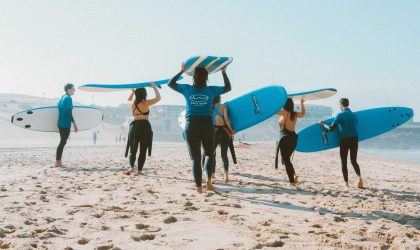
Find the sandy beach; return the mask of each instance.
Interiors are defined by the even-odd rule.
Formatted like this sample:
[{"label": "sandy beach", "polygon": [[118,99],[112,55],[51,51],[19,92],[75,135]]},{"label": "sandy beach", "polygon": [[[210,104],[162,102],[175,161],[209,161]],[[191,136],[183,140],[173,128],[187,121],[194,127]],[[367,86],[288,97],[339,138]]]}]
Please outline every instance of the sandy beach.
[{"label": "sandy beach", "polygon": [[127,167],[127,159],[123,157],[124,147],[112,145],[84,146],[70,144],[64,152],[63,169],[53,168],[55,147],[1,147],[0,170],[0,248],[5,249],[219,249],[258,249],[270,247],[281,247],[292,249],[420,249],[420,170],[419,165],[391,161],[364,155],[358,157],[366,188],[362,190],[356,188],[356,177],[350,165],[349,172],[351,187],[347,189],[343,184],[338,152],[334,150],[315,154],[294,153],[294,163],[301,182],[298,189],[290,186],[283,165],[274,170],[274,142],[259,143],[250,149],[237,148],[238,165],[230,165],[230,184],[223,183],[221,161],[218,157],[216,187],[216,191],[206,191],[200,195],[195,192],[188,154],[185,143],[154,143],[153,156],[147,159],[143,176],[127,176],[123,174]]}]

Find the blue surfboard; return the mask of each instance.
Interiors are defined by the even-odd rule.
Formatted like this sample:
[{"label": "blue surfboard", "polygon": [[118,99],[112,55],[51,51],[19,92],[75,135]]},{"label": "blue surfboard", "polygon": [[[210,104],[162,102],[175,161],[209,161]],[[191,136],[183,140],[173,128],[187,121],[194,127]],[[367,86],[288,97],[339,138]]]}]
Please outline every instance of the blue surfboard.
[{"label": "blue surfboard", "polygon": [[[80,90],[91,92],[106,92],[123,91],[129,89],[133,89],[145,87],[149,87],[151,83],[152,82],[145,82],[141,83],[137,83],[119,84],[85,84],[78,87],[79,91]],[[170,79],[166,79],[162,80],[154,81],[155,85],[159,87],[162,85],[167,84],[169,83]],[[179,79],[180,80],[182,79],[182,75]]]},{"label": "blue surfboard", "polygon": [[226,57],[206,56],[194,56],[185,61],[184,64],[186,71],[184,72],[190,76],[193,76],[196,68],[206,68],[209,74],[215,73],[219,71],[223,68],[230,64],[233,60],[233,58],[231,57]]},{"label": "blue surfboard", "polygon": [[289,98],[291,98],[296,101],[305,100],[305,101],[310,100],[317,100],[327,98],[332,96],[336,94],[337,92],[337,90],[333,88],[322,88],[324,89],[319,89],[310,91],[300,92],[289,94],[288,95]]},{"label": "blue surfboard", "polygon": [[[412,108],[400,107],[383,107],[381,108],[377,108],[354,112],[357,118],[357,129],[359,142],[382,134],[396,128],[411,119],[414,114]],[[310,126],[304,129],[298,133],[297,151],[302,152],[314,152],[326,150],[338,147],[339,146],[340,138],[338,128],[331,132],[328,131],[317,123]],[[327,125],[333,122],[334,118],[325,121]]]},{"label": "blue surfboard", "polygon": [[229,117],[231,121],[232,127],[236,132],[246,129],[263,121],[269,118],[278,112],[284,105],[287,99],[287,91],[281,86],[268,86],[250,92],[225,103],[227,105]]},{"label": "blue surfboard", "polygon": [[[241,131],[266,120],[278,112],[284,105],[287,99],[287,91],[281,86],[268,86],[263,88],[255,90],[229,101],[224,103],[228,107],[228,112],[232,127],[237,132]],[[179,126],[184,130],[186,124],[185,111],[182,111],[179,116],[178,119]]]}]

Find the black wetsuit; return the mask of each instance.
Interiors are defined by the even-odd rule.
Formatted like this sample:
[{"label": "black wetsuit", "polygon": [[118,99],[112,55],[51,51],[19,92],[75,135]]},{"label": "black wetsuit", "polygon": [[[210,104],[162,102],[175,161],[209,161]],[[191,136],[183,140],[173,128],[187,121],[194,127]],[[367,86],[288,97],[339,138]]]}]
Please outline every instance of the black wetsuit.
[{"label": "black wetsuit", "polygon": [[[138,170],[142,171],[146,159],[146,155],[148,148],[149,150],[148,155],[151,156],[151,152],[153,137],[153,132],[149,120],[135,120],[129,125],[129,130],[127,143],[127,147],[130,151],[129,161],[131,168],[134,168],[136,157],[137,151],[140,144],[140,153],[138,159]],[[141,115],[149,115],[149,111],[144,113],[140,111],[140,110],[136,105],[136,109],[140,112]],[[135,115],[134,112],[133,110],[133,115]],[[126,151],[126,157],[127,155],[127,150]]]},{"label": "black wetsuit", "polygon": [[[56,160],[61,160],[62,158],[63,151],[69,137],[71,128],[67,128],[59,127],[60,141],[58,146],[56,150]],[[67,109],[66,112],[67,115],[74,124],[74,119],[72,114],[72,110],[71,109]]]},{"label": "black wetsuit", "polygon": [[60,141],[56,151],[56,160],[61,160],[62,158],[63,151],[69,137],[70,133],[70,128],[59,128],[60,137]]},{"label": "black wetsuit", "polygon": [[[229,170],[228,150],[231,139],[231,138],[227,132],[227,127],[225,126],[214,126],[214,131],[215,129],[214,136],[215,147],[213,148],[217,149],[217,146],[220,145],[221,151],[221,155],[223,163],[224,171],[228,172]],[[214,161],[213,173],[215,173],[215,169],[216,161]],[[216,149],[215,151],[214,156],[216,156]]]},{"label": "black wetsuit", "polygon": [[221,94],[229,92],[231,89],[230,82],[225,72],[223,72],[224,84],[226,85],[221,89],[223,87],[206,86],[199,90],[197,87],[185,84],[175,83],[184,72],[180,72],[173,77],[168,85],[170,88],[184,95],[186,102],[187,108],[185,133],[189,152],[192,162],[192,170],[196,186],[201,188],[202,182],[201,153],[201,144],[204,148],[205,160],[204,164],[208,178],[211,178],[212,171],[214,164],[214,132],[212,120],[211,106],[213,98]]},{"label": "black wetsuit", "polygon": [[286,170],[290,183],[294,183],[294,179],[295,171],[290,159],[295,149],[297,144],[297,140],[298,136],[297,135],[294,131],[290,131],[286,129],[285,124],[280,130],[280,139],[277,145],[276,150],[275,167],[277,170],[278,166],[278,155],[279,151],[281,152],[282,164],[284,164],[286,168]]}]

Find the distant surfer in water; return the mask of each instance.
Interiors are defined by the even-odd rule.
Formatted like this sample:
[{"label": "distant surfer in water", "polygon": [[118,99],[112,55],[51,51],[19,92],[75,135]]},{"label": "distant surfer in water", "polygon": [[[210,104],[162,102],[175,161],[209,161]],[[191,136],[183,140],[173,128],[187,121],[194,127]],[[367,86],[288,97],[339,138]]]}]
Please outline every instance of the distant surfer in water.
[{"label": "distant surfer in water", "polygon": [[66,144],[70,134],[71,125],[73,122],[73,129],[77,134],[78,129],[77,125],[73,117],[72,112],[73,108],[72,95],[74,95],[75,91],[74,85],[68,82],[64,87],[65,94],[60,98],[57,105],[59,112],[59,117],[57,125],[59,129],[60,141],[56,151],[56,158],[55,167],[62,167],[62,163],[61,161],[64,148],[65,144]]},{"label": "distant surfer in water", "polygon": [[[223,163],[224,171],[224,182],[229,182],[228,174],[229,168],[229,161],[227,156],[229,145],[231,141],[234,134],[236,133],[232,128],[228,114],[228,108],[225,104],[221,104],[221,99],[220,95],[213,98],[213,116],[214,136],[214,140],[215,144],[214,148],[215,152],[214,155],[216,155],[216,150],[218,145],[220,145],[221,151],[221,155]],[[212,179],[216,178],[215,177],[215,170],[216,162],[214,159],[214,163],[212,175]]]},{"label": "distant surfer in water", "polygon": [[222,69],[222,73],[224,81],[224,87],[212,86],[207,86],[208,76],[208,71],[204,68],[196,68],[193,77],[193,85],[183,84],[178,84],[177,81],[186,70],[183,64],[180,72],[171,79],[168,85],[170,88],[180,93],[185,97],[186,103],[186,124],[185,128],[186,138],[193,167],[193,174],[196,186],[196,191],[202,194],[202,179],[201,156],[201,144],[204,148],[205,160],[205,164],[207,175],[206,189],[211,190],[215,190],[211,182],[212,169],[214,158],[214,130],[212,120],[212,102],[214,97],[229,92],[231,88],[230,82],[226,73],[226,68]]},{"label": "distant surfer in water", "polygon": [[277,170],[278,166],[278,155],[280,150],[282,163],[285,165],[287,174],[291,185],[296,186],[298,181],[298,177],[295,172],[293,165],[291,162],[291,156],[295,150],[297,144],[297,140],[298,136],[295,132],[295,128],[297,123],[298,118],[304,117],[305,113],[305,108],[303,98],[300,102],[301,108],[301,112],[295,112],[294,107],[294,103],[292,99],[288,98],[283,108],[277,113],[281,117],[279,118],[280,134],[280,139],[278,143],[276,148],[275,167]]},{"label": "distant surfer in water", "polygon": [[353,112],[349,108],[349,100],[346,98],[341,98],[339,102],[341,111],[335,118],[331,125],[327,125],[324,121],[320,121],[319,124],[329,131],[333,131],[337,126],[339,130],[340,142],[340,155],[343,175],[346,187],[349,187],[348,180],[348,176],[347,161],[348,153],[350,150],[350,159],[354,169],[356,173],[359,178],[358,182],[357,187],[361,189],[363,188],[363,182],[362,180],[359,166],[357,162],[358,144],[357,123],[357,119]]},{"label": "distant surfer in water", "polygon": [[[132,112],[133,117],[134,121],[130,123],[126,151],[126,157],[130,150],[129,163],[131,168],[125,174],[130,175],[134,170],[134,166],[136,158],[137,151],[140,144],[140,153],[138,159],[138,170],[137,175],[141,175],[144,164],[145,163],[147,150],[149,150],[149,157],[151,154],[152,142],[153,138],[153,134],[151,126],[148,117],[150,112],[149,107],[155,104],[161,100],[160,94],[155,84],[153,82],[149,85],[153,88],[155,94],[155,98],[147,100],[147,92],[145,88],[141,88],[133,89],[132,92],[128,98],[129,106]],[[135,94],[135,98],[134,103],[132,100]]]}]

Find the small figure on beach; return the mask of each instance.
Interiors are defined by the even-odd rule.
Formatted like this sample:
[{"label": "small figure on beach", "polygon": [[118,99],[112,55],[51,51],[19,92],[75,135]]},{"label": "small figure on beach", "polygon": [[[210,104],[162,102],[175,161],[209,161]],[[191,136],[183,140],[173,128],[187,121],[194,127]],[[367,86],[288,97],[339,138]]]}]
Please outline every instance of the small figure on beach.
[{"label": "small figure on beach", "polygon": [[186,124],[185,128],[186,138],[193,167],[193,174],[197,192],[202,194],[202,179],[201,156],[201,145],[203,145],[205,157],[204,164],[206,168],[207,178],[206,186],[207,190],[215,190],[211,182],[212,169],[214,158],[214,130],[212,120],[212,102],[214,97],[229,92],[231,88],[230,82],[226,73],[226,68],[222,69],[222,73],[224,81],[224,87],[214,86],[208,86],[208,71],[204,68],[196,68],[193,77],[193,85],[176,83],[178,79],[185,71],[185,67],[182,63],[181,71],[172,78],[168,85],[172,89],[180,93],[185,97],[186,105]]},{"label": "small figure on beach", "polygon": [[350,159],[354,169],[358,177],[357,187],[361,189],[363,188],[363,182],[361,176],[360,168],[357,162],[358,144],[357,123],[357,119],[349,107],[349,99],[345,98],[341,98],[339,102],[341,111],[335,118],[332,124],[328,125],[322,120],[318,123],[329,131],[333,131],[334,129],[338,128],[340,136],[340,155],[343,175],[346,187],[349,187],[348,180],[348,176],[347,161],[348,153],[350,150]]},{"label": "small figure on beach", "polygon": [[76,122],[73,117],[72,112],[73,108],[72,95],[74,95],[75,91],[74,85],[68,82],[64,87],[65,94],[60,98],[57,105],[59,112],[59,117],[57,125],[59,129],[60,141],[56,151],[56,158],[55,167],[62,167],[62,161],[61,161],[64,148],[69,138],[71,126],[73,122],[73,129],[77,134],[78,128]]},{"label": "small figure on beach", "polygon": [[[155,98],[147,100],[147,92],[145,88],[141,88],[133,89],[128,99],[130,109],[131,109],[134,121],[130,123],[129,128],[126,151],[126,157],[129,150],[130,153],[129,158],[130,169],[125,173],[129,175],[133,172],[138,148],[140,146],[138,161],[138,170],[137,175],[141,175],[144,164],[145,164],[147,150],[150,157],[153,137],[153,132],[148,117],[150,112],[148,108],[161,100],[160,94],[155,84],[152,82],[149,86],[153,88],[155,94]],[[134,103],[132,100],[135,95]]]},{"label": "small figure on beach", "polygon": [[94,146],[95,144],[96,146],[97,134],[96,130],[94,130],[92,135],[93,139]]},{"label": "small figure on beach", "polygon": [[280,138],[278,142],[276,147],[275,168],[278,169],[278,155],[280,150],[281,156],[281,161],[285,166],[289,181],[292,186],[296,186],[298,182],[298,176],[296,175],[294,167],[290,159],[292,155],[296,148],[297,142],[298,137],[295,131],[296,126],[298,118],[304,117],[305,113],[305,108],[303,98],[300,102],[301,108],[301,112],[295,112],[294,107],[294,103],[292,99],[288,98],[284,106],[277,114],[280,116],[279,120],[280,132]]}]

